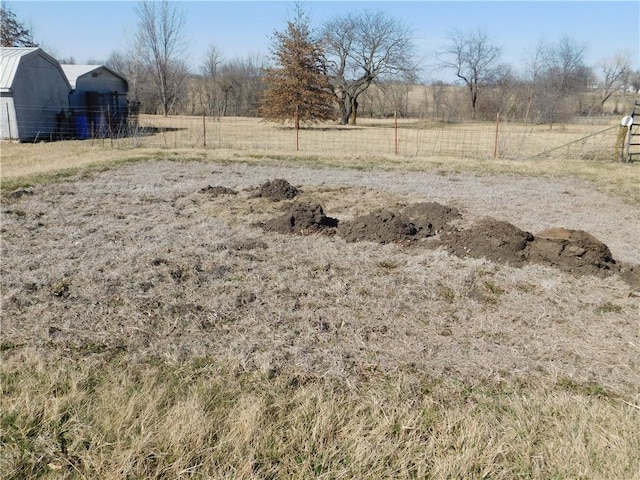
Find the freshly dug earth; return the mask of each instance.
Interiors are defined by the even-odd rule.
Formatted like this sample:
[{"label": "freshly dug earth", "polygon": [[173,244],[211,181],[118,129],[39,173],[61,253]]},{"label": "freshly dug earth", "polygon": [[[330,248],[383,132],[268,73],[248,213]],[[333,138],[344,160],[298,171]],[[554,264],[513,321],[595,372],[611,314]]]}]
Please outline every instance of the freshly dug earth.
[{"label": "freshly dug earth", "polygon": [[[342,169],[220,164],[194,163],[156,161],[128,165],[30,189],[28,194],[9,196],[2,201],[2,257],[0,276],[5,356],[34,352],[53,362],[90,356],[117,356],[129,362],[172,361],[203,357],[221,359],[241,371],[296,372],[308,376],[336,378],[352,384],[374,372],[407,377],[459,379],[470,384],[536,377],[554,384],[561,378],[573,385],[593,384],[632,400],[640,383],[636,293],[612,268],[606,277],[571,273],[536,262],[523,263],[536,241],[526,232],[541,231],[555,225],[586,232],[605,243],[616,261],[638,263],[637,208],[595,191],[585,181],[425,173],[361,172]],[[288,233],[293,210],[294,225],[326,226],[326,215],[339,219],[338,235],[274,235],[258,227],[282,215],[282,198],[279,203],[250,192],[266,178],[286,178],[305,189],[296,195],[297,207],[288,206]],[[444,248],[423,248],[428,242],[409,241],[423,230],[448,229],[448,222],[418,221],[410,205],[434,202],[455,207],[463,216],[451,215],[461,232],[440,232],[460,252],[453,256]],[[558,259],[550,245],[534,251],[545,262],[577,258],[602,266],[610,265],[604,247],[572,233],[560,240],[541,235],[543,242],[562,241]],[[201,192],[203,183],[237,190],[237,195],[208,195]],[[575,237],[582,254],[567,242]],[[375,241],[351,242],[366,235]],[[283,181],[281,191],[292,192]]]},{"label": "freshly dug earth", "polygon": [[382,243],[403,242],[430,237],[447,230],[456,230],[451,224],[461,217],[457,208],[446,206],[436,202],[423,202],[409,205],[399,212],[386,209],[380,209],[342,224],[338,230],[339,235],[349,242],[364,241],[372,241]]},{"label": "freshly dug earth", "polygon": [[485,258],[494,262],[516,266],[534,263],[545,265],[573,274],[606,276],[613,274],[620,274],[634,290],[640,288],[640,279],[637,268],[623,262],[616,262],[607,246],[589,233],[579,230],[571,230],[563,228],[551,228],[533,235],[509,223],[489,218],[485,218],[469,228],[459,231],[444,233],[441,238],[441,244],[450,252],[461,257]]},{"label": "freshly dug earth", "polygon": [[383,243],[401,242],[404,240],[410,240],[417,234],[418,230],[406,215],[383,209],[381,209],[364,216],[359,217],[349,222],[341,223],[338,229],[338,234],[348,242],[369,241]]},{"label": "freshly dug earth", "polygon": [[289,182],[283,179],[274,179],[266,182],[259,186],[252,196],[256,198],[260,197],[269,199],[273,201],[278,201],[295,198],[300,192],[297,188],[292,186]]},{"label": "freshly dug earth", "polygon": [[528,244],[533,241],[533,235],[518,228],[510,223],[489,218],[485,218],[469,228],[458,232],[445,233],[442,238],[442,243],[450,252],[462,257],[484,258],[496,262],[514,265],[522,265],[525,260],[525,250]]},{"label": "freshly dug earth", "polygon": [[[340,224],[337,233],[348,242],[411,243],[443,232],[437,242],[424,244],[431,247],[442,246],[451,253],[460,257],[484,258],[493,262],[515,266],[536,263],[546,265],[569,273],[607,276],[614,273],[623,273],[622,277],[636,290],[640,285],[637,269],[614,260],[608,247],[593,236],[584,231],[553,228],[540,232],[535,236],[509,223],[488,217],[460,231],[451,224],[462,217],[457,209],[433,202],[408,205],[401,213],[383,209],[379,209],[371,213]],[[339,220],[326,216],[321,205],[295,202],[284,215],[267,221],[262,226],[264,230],[285,234],[335,233]]]},{"label": "freshly dug earth", "polygon": [[440,204],[436,202],[424,202],[412,204],[406,207],[402,213],[410,218],[412,223],[417,227],[419,237],[426,237],[438,234],[444,231],[455,229],[453,225],[455,221],[461,218],[461,214],[457,208]]},{"label": "freshly dug earth", "polygon": [[306,203],[295,203],[287,209],[288,211],[283,215],[265,222],[262,226],[265,231],[271,231],[284,234],[289,233],[301,234],[320,233],[334,233],[339,220],[325,216],[322,205]]},{"label": "freshly dug earth", "polygon": [[535,234],[535,240],[528,248],[527,257],[530,261],[548,264],[565,271],[592,275],[616,270],[617,266],[608,247],[603,243],[585,231],[560,228],[551,228]]}]

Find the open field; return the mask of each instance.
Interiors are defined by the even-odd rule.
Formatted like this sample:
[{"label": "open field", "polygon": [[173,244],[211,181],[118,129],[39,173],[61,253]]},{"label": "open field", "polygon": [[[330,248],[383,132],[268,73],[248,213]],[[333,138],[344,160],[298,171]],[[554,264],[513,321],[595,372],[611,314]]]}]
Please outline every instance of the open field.
[{"label": "open field", "polygon": [[[554,226],[584,230],[606,244],[617,263],[640,264],[638,165],[585,160],[514,161],[436,157],[368,156],[302,154],[298,157],[251,150],[114,149],[83,141],[30,145],[2,144],[2,300],[0,470],[4,478],[505,478],[631,479],[640,471],[640,341],[637,285],[614,271],[587,276],[533,263],[521,265],[454,255],[431,241],[394,243],[351,242],[339,235],[273,233],[260,227],[297,202],[319,204],[342,224],[381,208],[397,211],[425,201],[456,207],[461,215],[455,226],[463,231],[488,216],[534,233]],[[276,202],[254,195],[257,186],[281,177],[302,191],[297,197]]]},{"label": "open field", "polygon": [[322,124],[301,129],[297,134],[291,126],[282,126],[254,118],[222,117],[205,118],[184,116],[168,117],[141,115],[139,123],[142,128],[152,128],[157,134],[119,140],[120,144],[160,148],[201,148],[205,145],[210,148],[228,148],[246,150],[276,150],[292,152],[313,153],[321,152],[325,155],[359,155],[363,156],[399,154],[405,156],[453,156],[461,158],[489,159],[495,156],[506,159],[525,159],[539,155],[549,158],[573,158],[597,160],[610,160],[614,154],[619,119],[608,117],[592,119],[590,123],[581,123],[550,125],[537,125],[514,123],[503,121],[498,125],[492,122],[452,123],[414,119],[360,119],[357,126],[340,126],[333,124]]}]

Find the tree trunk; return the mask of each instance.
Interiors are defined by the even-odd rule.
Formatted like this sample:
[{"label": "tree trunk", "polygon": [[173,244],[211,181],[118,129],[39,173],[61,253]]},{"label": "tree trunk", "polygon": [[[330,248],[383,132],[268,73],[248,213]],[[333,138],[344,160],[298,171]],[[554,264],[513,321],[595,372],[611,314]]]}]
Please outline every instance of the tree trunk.
[{"label": "tree trunk", "polygon": [[356,125],[357,121],[357,115],[358,103],[356,99],[354,99],[356,98],[352,99],[351,120],[351,125]]},{"label": "tree trunk", "polygon": [[339,101],[340,106],[341,116],[340,125],[347,125],[351,116],[352,107],[351,105],[351,101],[349,97],[345,95],[343,95],[340,102]]},{"label": "tree trunk", "polygon": [[472,116],[472,121],[476,119],[476,110],[477,96],[477,92],[473,85],[469,85],[471,96]]}]

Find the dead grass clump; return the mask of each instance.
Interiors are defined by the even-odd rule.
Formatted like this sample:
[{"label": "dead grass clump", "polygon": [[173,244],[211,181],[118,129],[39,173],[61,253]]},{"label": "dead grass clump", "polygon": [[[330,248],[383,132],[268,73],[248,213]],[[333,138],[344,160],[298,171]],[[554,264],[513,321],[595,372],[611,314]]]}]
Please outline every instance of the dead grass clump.
[{"label": "dead grass clump", "polygon": [[201,193],[205,193],[215,198],[216,197],[224,195],[237,195],[238,192],[230,188],[222,186],[213,186],[209,185],[200,190]]}]

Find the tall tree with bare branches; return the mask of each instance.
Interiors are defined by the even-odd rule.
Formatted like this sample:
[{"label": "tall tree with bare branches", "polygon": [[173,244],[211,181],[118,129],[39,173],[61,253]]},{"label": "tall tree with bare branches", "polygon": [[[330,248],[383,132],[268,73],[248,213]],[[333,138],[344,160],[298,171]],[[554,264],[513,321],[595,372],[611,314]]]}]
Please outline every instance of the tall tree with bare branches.
[{"label": "tall tree with bare branches", "polygon": [[379,80],[389,80],[400,77],[413,78],[417,68],[410,29],[399,21],[380,12],[375,13],[364,11],[360,14],[350,13],[336,17],[323,26],[323,45],[327,56],[332,88],[339,102],[342,124],[357,123],[358,97],[368,89],[371,84]]},{"label": "tall tree with bare branches", "polygon": [[472,116],[472,120],[476,118],[477,104],[479,93],[483,87],[497,80],[505,69],[500,62],[501,54],[500,48],[492,44],[491,40],[483,29],[469,32],[461,32],[454,29],[449,36],[449,42],[437,55],[443,68],[452,70],[456,76],[463,81],[469,92]]},{"label": "tall tree with bare branches", "polygon": [[167,115],[175,103],[179,101],[181,93],[184,92],[188,69],[183,57],[186,51],[186,47],[184,31],[185,27],[184,13],[177,4],[164,0],[160,2],[146,1],[140,2],[136,9],[138,17],[138,28],[136,38],[136,53],[140,58],[141,63],[148,69],[156,91],[158,102],[163,114]]},{"label": "tall tree with bare branches", "polygon": [[17,19],[16,15],[3,0],[0,6],[0,46],[5,47],[34,47],[38,46],[34,40],[30,29]]},{"label": "tall tree with bare branches", "polygon": [[266,70],[264,79],[266,86],[259,111],[264,118],[276,121],[294,120],[296,129],[303,123],[334,119],[334,98],[327,73],[326,60],[320,44],[312,39],[308,18],[297,4],[296,19],[288,22],[286,31],[274,33],[273,58],[277,66]]},{"label": "tall tree with bare branches", "polygon": [[612,57],[602,60],[599,65],[602,76],[601,81],[601,106],[604,110],[604,105],[617,89],[626,87],[631,71],[631,60],[629,54],[618,53]]}]

